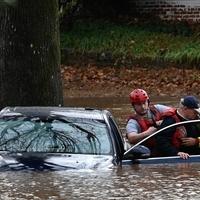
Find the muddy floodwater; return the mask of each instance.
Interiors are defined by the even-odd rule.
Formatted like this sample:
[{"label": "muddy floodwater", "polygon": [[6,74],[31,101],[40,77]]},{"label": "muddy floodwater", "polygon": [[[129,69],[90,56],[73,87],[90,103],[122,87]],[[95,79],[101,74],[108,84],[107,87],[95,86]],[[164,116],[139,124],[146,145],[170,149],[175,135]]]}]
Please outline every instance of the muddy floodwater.
[{"label": "muddy floodwater", "polygon": [[[196,163],[184,164],[166,164],[132,165],[134,166],[127,165],[118,167],[114,166],[104,167],[101,169],[88,169],[57,171],[46,171],[42,172],[30,171],[12,171],[0,172],[0,200],[12,200],[16,199],[21,200],[42,200],[89,199],[152,199],[156,200],[165,199],[189,199],[196,200],[200,199],[200,192],[199,188],[200,184],[200,164]],[[65,100],[65,106],[80,106],[107,109],[111,111],[119,124],[120,128],[124,128],[126,119],[131,110],[128,100],[125,98],[69,98]],[[178,98],[166,98],[155,98],[152,100],[169,105],[177,105]]]}]

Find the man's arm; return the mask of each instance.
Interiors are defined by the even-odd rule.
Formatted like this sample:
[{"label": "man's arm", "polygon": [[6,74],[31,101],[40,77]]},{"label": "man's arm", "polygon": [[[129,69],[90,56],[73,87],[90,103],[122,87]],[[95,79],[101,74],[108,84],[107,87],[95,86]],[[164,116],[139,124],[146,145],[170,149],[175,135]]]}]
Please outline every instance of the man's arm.
[{"label": "man's arm", "polygon": [[[156,137],[156,143],[158,152],[159,152],[165,156],[171,156],[178,155],[178,151],[172,144],[172,140],[174,132],[175,134],[176,128],[177,127],[173,127],[168,129],[167,129],[159,133]],[[160,129],[161,129],[170,125],[176,123],[175,119],[172,118],[172,117],[169,117],[165,118],[159,128]]]},{"label": "man's arm", "polygon": [[189,124],[185,126],[187,131],[187,136],[183,138],[181,138],[182,144],[183,146],[188,147],[196,147],[194,146],[198,147],[200,143],[200,131],[198,125],[199,124]]},{"label": "man's arm", "polygon": [[157,129],[155,127],[151,127],[147,130],[143,132],[140,132],[140,128],[138,124],[135,120],[130,120],[128,123],[126,128],[127,132],[127,137],[128,139],[131,144],[135,144],[139,142],[156,131]]}]

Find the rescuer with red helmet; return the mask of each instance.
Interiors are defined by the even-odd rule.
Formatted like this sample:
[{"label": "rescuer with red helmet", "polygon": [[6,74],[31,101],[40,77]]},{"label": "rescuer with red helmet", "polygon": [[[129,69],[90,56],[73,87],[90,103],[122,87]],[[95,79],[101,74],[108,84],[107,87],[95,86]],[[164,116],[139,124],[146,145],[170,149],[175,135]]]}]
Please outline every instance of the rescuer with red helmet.
[{"label": "rescuer with red helmet", "polygon": [[[131,144],[135,144],[142,140],[156,131],[159,124],[160,125],[165,112],[166,116],[175,110],[167,106],[159,104],[155,105],[151,104],[147,92],[142,89],[135,89],[130,93],[129,98],[130,96],[130,101],[134,110],[134,114],[132,115],[128,118],[128,122],[126,127],[127,137],[129,141]],[[154,139],[149,139],[144,145],[151,149],[154,148],[155,144]]]}]

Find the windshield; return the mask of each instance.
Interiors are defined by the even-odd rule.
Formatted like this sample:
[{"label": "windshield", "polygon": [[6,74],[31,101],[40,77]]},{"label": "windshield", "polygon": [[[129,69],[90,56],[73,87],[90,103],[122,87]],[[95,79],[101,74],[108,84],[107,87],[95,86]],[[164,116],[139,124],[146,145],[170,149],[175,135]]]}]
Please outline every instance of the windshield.
[{"label": "windshield", "polygon": [[90,119],[58,117],[54,116],[44,120],[38,117],[29,118],[21,116],[8,116],[5,118],[0,118],[0,151],[21,152],[33,152],[64,153],[87,154],[112,154],[110,141],[109,139],[107,127],[104,121]]}]

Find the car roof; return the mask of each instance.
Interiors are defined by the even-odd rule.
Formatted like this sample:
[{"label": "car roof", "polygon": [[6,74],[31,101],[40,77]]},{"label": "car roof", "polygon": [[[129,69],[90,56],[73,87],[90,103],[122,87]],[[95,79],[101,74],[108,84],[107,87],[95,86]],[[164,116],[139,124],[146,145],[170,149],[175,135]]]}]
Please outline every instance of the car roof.
[{"label": "car roof", "polygon": [[109,111],[105,110],[96,109],[79,107],[42,107],[38,106],[28,107],[24,107],[18,106],[20,107],[6,107],[0,111],[0,116],[22,115],[29,116],[47,116],[52,115],[56,116],[57,115],[67,117],[84,118],[100,120],[104,120],[104,117],[108,115],[111,115]]}]

